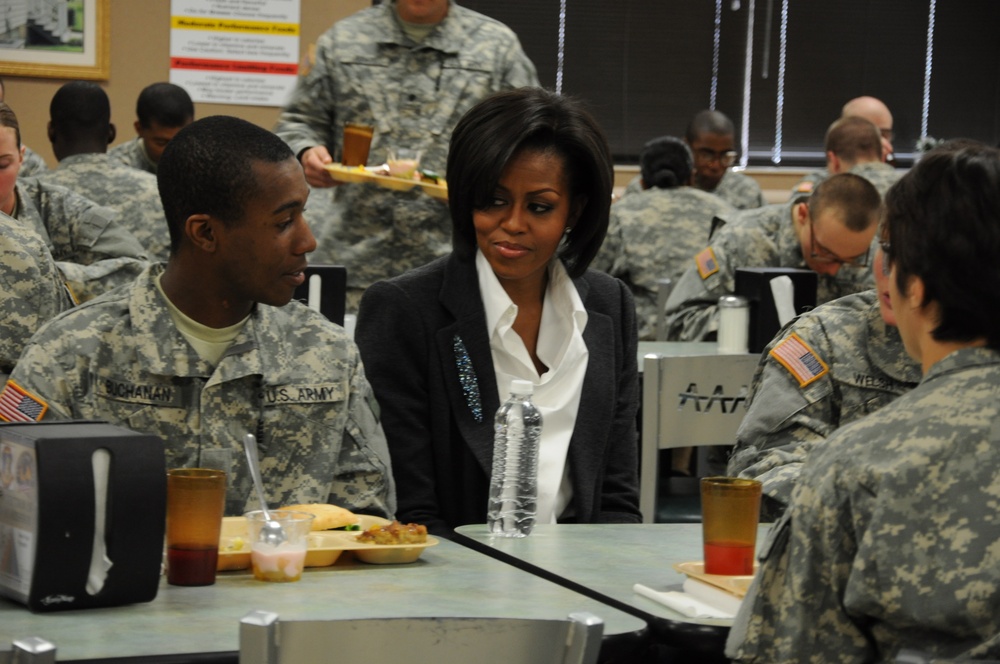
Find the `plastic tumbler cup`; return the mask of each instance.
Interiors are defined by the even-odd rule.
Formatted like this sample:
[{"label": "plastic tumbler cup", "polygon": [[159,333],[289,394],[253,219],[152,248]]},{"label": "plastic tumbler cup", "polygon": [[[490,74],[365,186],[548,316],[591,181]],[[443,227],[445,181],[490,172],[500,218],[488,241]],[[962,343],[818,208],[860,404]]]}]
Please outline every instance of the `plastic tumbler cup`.
[{"label": "plastic tumbler cup", "polygon": [[286,540],[276,546],[258,541],[262,525],[267,521],[262,511],[257,510],[246,513],[249,540],[252,544],[251,549],[251,564],[254,576],[257,580],[277,582],[294,582],[300,579],[304,567],[309,533],[315,515],[304,512],[285,510],[270,510],[271,517],[280,523],[286,536]]},{"label": "plastic tumbler cup", "polygon": [[422,151],[405,148],[396,148],[388,152],[387,163],[390,176],[406,179],[416,179],[419,166],[422,155]]},{"label": "plastic tumbler cup", "polygon": [[219,541],[226,493],[226,473],[220,470],[194,468],[190,469],[170,469],[167,474],[167,513],[166,517],[167,579],[170,584],[186,586],[210,585],[215,583]]},{"label": "plastic tumbler cup", "polygon": [[373,126],[356,123],[345,123],[343,137],[342,166],[364,166],[367,162],[374,129]]},{"label": "plastic tumbler cup", "polygon": [[705,573],[721,575],[752,575],[755,555],[755,546],[758,527],[761,495],[761,483],[755,480],[726,477],[706,477],[701,480],[701,495]]}]

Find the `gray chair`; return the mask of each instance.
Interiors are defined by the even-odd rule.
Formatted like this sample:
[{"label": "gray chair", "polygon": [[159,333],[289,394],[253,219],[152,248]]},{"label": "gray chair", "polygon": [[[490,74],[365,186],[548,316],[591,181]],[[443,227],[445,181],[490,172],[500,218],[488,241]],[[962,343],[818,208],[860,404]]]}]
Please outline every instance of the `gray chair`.
[{"label": "gray chair", "polygon": [[11,649],[0,645],[0,664],[53,664],[56,660],[56,645],[40,637],[27,637],[13,640]]},{"label": "gray chair", "polygon": [[666,341],[667,336],[666,319],[666,304],[673,287],[673,281],[669,278],[661,278],[656,280],[657,290],[657,316],[655,328],[655,339],[658,341]]},{"label": "gray chair", "polygon": [[694,480],[693,499],[687,501],[686,512],[694,512],[677,518],[657,518],[658,483],[660,479],[659,458],[660,450],[691,446],[730,445],[735,444],[735,433],[745,413],[746,399],[759,356],[755,354],[669,356],[658,354],[644,356],[642,388],[642,428],[640,466],[640,509],[645,523],[668,520],[687,521],[700,519],[700,501]]},{"label": "gray chair", "polygon": [[494,664],[592,664],[597,661],[603,633],[603,620],[589,613],[574,613],[564,620],[488,618],[383,618],[340,620],[280,620],[277,614],[265,611],[252,611],[240,621],[240,664],[271,664],[327,661],[360,662],[418,662]]}]

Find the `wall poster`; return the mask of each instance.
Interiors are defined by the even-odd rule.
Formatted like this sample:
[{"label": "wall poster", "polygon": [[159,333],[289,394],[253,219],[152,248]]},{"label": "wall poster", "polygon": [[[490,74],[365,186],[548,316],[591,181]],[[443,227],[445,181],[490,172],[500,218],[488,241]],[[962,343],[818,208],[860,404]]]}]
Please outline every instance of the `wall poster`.
[{"label": "wall poster", "polygon": [[185,88],[195,102],[282,107],[295,87],[299,66],[300,0],[172,0],[170,49],[171,61],[170,81]]}]

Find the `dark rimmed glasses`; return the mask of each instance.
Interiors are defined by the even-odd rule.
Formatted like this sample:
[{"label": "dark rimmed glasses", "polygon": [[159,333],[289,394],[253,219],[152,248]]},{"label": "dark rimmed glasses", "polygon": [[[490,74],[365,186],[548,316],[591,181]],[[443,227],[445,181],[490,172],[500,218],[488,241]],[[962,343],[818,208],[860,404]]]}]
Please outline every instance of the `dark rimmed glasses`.
[{"label": "dark rimmed glasses", "polygon": [[699,163],[709,163],[717,161],[725,168],[729,168],[734,164],[738,154],[736,151],[732,151],[716,152],[707,148],[698,148],[693,151],[695,161]]},{"label": "dark rimmed glasses", "polygon": [[869,266],[870,248],[863,253],[855,257],[845,258],[840,257],[816,241],[815,236],[814,222],[810,216],[810,255],[813,260],[820,263],[837,264],[844,266],[863,268]]}]

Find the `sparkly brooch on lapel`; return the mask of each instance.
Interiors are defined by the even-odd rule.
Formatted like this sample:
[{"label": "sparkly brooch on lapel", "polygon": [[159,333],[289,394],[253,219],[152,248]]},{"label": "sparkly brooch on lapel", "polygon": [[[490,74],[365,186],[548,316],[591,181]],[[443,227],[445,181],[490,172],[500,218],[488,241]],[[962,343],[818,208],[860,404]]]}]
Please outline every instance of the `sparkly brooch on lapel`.
[{"label": "sparkly brooch on lapel", "polygon": [[463,342],[459,336],[455,335],[453,341],[453,345],[460,382],[467,404],[477,424],[483,422],[483,412],[477,378],[468,352]]}]

